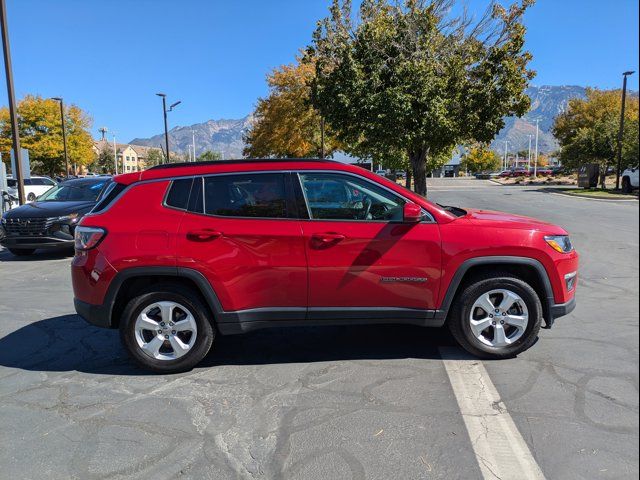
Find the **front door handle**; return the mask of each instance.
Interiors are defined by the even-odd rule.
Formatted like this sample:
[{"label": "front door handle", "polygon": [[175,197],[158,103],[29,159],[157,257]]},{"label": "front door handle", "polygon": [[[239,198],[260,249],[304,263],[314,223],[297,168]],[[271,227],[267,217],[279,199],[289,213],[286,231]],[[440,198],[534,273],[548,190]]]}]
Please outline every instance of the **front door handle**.
[{"label": "front door handle", "polygon": [[312,240],[317,244],[323,246],[327,246],[332,245],[341,241],[347,237],[343,234],[332,232],[328,232],[326,233],[318,233],[312,234]]},{"label": "front door handle", "polygon": [[220,238],[223,234],[222,232],[210,229],[204,229],[200,230],[191,231],[187,233],[187,239],[191,241],[198,242],[205,242],[214,240]]}]

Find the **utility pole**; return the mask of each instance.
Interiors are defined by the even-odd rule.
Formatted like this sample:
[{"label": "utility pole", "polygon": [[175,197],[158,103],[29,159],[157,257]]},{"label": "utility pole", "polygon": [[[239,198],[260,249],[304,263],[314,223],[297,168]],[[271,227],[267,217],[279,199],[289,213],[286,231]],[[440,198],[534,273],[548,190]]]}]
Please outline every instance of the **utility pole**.
[{"label": "utility pole", "polygon": [[622,100],[620,122],[620,128],[618,133],[617,146],[617,160],[616,183],[616,190],[620,190],[620,182],[622,163],[622,145],[624,130],[625,113],[626,99],[627,81],[627,77],[635,73],[635,71],[627,71],[623,73],[623,79]]},{"label": "utility pole", "polygon": [[[59,102],[61,119],[61,123],[63,143],[64,155],[66,174],[67,179],[69,175],[69,165],[67,148],[66,133],[66,129],[64,112],[63,99],[60,97],[53,97],[52,100]],[[74,174],[77,174],[76,170],[74,167]]]},{"label": "utility pole", "polygon": [[19,204],[21,205],[25,204],[24,182],[21,146],[20,145],[19,127],[18,122],[15,99],[12,69],[9,40],[5,0],[0,0],[0,19],[5,69],[10,116],[12,135],[12,140],[15,162],[15,172],[13,172],[17,185]]},{"label": "utility pole", "polygon": [[537,178],[538,155],[539,139],[539,119],[537,119],[536,122],[536,129],[535,150],[535,154],[534,173],[534,178]]},{"label": "utility pole", "polygon": [[321,159],[325,159],[325,122],[324,117],[321,117]]},{"label": "utility pole", "polygon": [[528,171],[530,171],[531,165],[531,158],[532,140],[532,136],[533,135],[529,134],[529,138],[528,157],[528,162],[527,167]]}]

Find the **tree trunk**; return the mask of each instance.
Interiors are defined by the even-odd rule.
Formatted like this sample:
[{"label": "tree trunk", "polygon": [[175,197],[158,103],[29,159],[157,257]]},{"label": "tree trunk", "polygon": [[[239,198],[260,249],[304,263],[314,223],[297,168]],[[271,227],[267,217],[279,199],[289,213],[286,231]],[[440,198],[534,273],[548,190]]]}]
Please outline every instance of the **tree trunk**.
[{"label": "tree trunk", "polygon": [[409,166],[406,171],[405,187],[410,190],[411,190],[412,174],[412,170]]},{"label": "tree trunk", "polygon": [[428,148],[421,148],[417,150],[409,152],[409,158],[414,178],[414,191],[418,194],[426,197],[427,193],[426,174],[426,160],[428,153]]},{"label": "tree trunk", "polygon": [[600,175],[601,190],[606,190],[606,175],[608,167],[608,166],[606,163],[605,166],[601,168]]}]

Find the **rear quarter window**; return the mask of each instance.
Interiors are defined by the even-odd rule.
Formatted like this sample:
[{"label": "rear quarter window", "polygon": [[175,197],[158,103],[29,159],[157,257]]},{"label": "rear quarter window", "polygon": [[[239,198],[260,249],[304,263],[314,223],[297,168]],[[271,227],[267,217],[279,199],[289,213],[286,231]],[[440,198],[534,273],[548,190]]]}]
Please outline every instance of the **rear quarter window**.
[{"label": "rear quarter window", "polygon": [[169,187],[165,201],[165,204],[170,207],[182,210],[187,210],[189,201],[189,198],[193,182],[192,178],[184,179],[174,180]]}]

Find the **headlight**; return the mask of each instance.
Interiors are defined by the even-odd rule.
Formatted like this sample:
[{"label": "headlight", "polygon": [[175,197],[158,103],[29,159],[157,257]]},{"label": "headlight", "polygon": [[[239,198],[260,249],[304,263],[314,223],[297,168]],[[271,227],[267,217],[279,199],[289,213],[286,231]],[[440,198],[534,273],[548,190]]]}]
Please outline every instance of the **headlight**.
[{"label": "headlight", "polygon": [[101,228],[78,226],[75,230],[75,249],[80,250],[88,250],[97,246],[106,234],[106,230]]},{"label": "headlight", "polygon": [[549,246],[550,246],[555,250],[560,253],[571,253],[574,249],[569,236],[565,235],[559,235],[557,236],[545,236],[545,240]]},{"label": "headlight", "polygon": [[56,217],[55,216],[52,220],[55,222],[63,222],[68,221],[72,223],[74,223],[78,221],[80,217],[78,213],[73,213],[68,215]]}]

